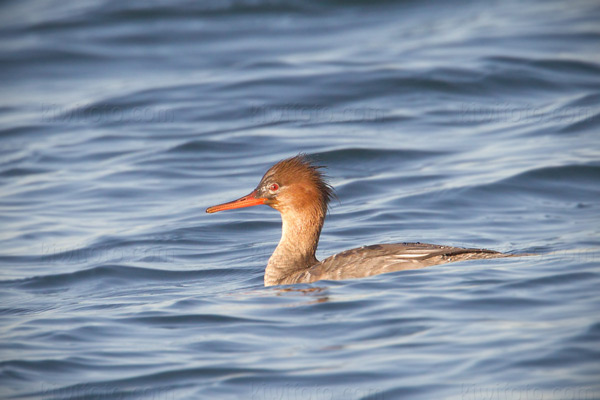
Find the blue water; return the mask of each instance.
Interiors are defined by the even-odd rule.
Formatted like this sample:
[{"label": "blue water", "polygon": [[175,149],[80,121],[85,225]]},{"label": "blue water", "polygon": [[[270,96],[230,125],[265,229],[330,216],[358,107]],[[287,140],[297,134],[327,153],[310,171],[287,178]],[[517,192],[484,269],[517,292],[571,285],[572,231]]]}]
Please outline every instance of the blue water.
[{"label": "blue water", "polygon": [[[4,399],[561,399],[600,399],[600,6],[597,1],[339,1],[249,0],[210,2],[160,1],[15,1],[0,4],[0,381],[0,397]],[[272,162],[306,151],[324,164],[340,199],[333,202],[321,239],[318,258],[366,244],[412,241],[485,248],[531,256],[457,263],[354,280],[263,288],[263,269],[280,236],[279,213],[265,206],[209,215],[204,208],[249,193]]]}]

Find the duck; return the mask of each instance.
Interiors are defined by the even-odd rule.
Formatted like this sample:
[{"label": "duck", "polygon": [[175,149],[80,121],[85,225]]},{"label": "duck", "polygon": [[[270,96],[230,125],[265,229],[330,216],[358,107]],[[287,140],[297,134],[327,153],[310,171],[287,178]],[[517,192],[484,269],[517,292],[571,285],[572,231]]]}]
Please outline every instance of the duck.
[{"label": "duck", "polygon": [[346,250],[319,261],[316,256],[320,236],[331,201],[335,196],[333,188],[322,171],[324,166],[316,164],[308,155],[303,153],[280,161],[268,169],[254,190],[241,198],[207,208],[205,212],[210,213],[261,205],[266,205],[280,212],[282,222],[281,239],[269,259],[264,272],[264,285],[269,286],[308,283],[324,280],[343,280],[360,278],[397,271],[412,270],[459,261],[509,257],[513,255],[485,249],[456,247],[416,242],[408,243],[373,244]]}]

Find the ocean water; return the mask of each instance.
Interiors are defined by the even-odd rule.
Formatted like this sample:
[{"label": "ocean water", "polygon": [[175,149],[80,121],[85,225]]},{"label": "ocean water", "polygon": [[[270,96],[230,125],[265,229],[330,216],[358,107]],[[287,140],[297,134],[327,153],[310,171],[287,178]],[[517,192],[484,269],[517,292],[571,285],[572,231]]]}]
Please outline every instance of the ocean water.
[{"label": "ocean water", "polygon": [[[0,4],[0,399],[476,399],[600,399],[600,4],[596,1],[351,1],[237,0],[215,2],[12,0]],[[309,153],[323,164],[337,193],[321,237],[318,258],[367,244],[413,241],[491,249],[530,256],[463,262],[354,280],[263,288],[262,275],[268,258],[280,238],[280,216],[265,206],[208,215],[205,208],[249,193],[272,163],[300,152]]]}]

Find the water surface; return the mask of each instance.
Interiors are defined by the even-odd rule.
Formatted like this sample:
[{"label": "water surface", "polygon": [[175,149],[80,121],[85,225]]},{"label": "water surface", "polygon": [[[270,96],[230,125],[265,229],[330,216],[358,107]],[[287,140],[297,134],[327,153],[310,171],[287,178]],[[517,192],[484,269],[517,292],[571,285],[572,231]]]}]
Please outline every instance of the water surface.
[{"label": "water surface", "polygon": [[[338,1],[116,2],[105,0],[72,2],[4,1],[0,14],[0,299],[0,396],[10,399],[599,399],[600,208],[600,9],[596,1],[470,1],[436,2]],[[354,280],[263,288],[263,269],[280,236],[280,215],[266,206],[209,215],[204,208],[249,193],[272,163],[300,152],[310,153],[324,165],[340,200],[332,203],[317,256],[321,258],[363,244],[415,241],[492,249],[536,256],[457,263]]]}]

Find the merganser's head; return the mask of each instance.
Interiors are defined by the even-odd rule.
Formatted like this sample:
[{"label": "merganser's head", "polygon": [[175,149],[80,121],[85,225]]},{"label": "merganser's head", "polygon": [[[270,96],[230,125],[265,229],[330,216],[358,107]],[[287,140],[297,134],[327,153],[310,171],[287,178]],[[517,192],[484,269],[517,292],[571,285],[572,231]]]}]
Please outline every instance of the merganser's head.
[{"label": "merganser's head", "polygon": [[334,194],[333,190],[320,170],[322,166],[314,165],[304,153],[297,156],[280,161],[267,171],[254,191],[247,195],[236,200],[211,207],[205,211],[211,213],[226,210],[265,204],[283,213],[291,212],[300,213],[316,212],[325,215],[331,198]]}]

